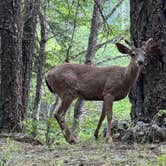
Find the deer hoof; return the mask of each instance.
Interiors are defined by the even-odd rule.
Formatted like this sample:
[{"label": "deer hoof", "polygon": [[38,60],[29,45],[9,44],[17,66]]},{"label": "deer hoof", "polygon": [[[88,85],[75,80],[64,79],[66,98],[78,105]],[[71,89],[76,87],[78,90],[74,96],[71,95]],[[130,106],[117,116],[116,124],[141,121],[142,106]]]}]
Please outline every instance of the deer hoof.
[{"label": "deer hoof", "polygon": [[68,141],[70,144],[76,144],[77,143],[77,139],[73,136],[72,135]]},{"label": "deer hoof", "polygon": [[95,131],[94,136],[97,141],[98,138],[98,132]]}]

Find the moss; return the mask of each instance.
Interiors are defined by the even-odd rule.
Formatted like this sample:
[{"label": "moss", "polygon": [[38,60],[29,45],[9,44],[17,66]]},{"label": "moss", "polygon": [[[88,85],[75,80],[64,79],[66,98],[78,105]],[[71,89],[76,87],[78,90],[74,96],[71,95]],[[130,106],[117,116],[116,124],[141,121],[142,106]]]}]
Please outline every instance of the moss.
[{"label": "moss", "polygon": [[166,110],[161,110],[156,114],[159,116],[165,116],[166,118]]}]

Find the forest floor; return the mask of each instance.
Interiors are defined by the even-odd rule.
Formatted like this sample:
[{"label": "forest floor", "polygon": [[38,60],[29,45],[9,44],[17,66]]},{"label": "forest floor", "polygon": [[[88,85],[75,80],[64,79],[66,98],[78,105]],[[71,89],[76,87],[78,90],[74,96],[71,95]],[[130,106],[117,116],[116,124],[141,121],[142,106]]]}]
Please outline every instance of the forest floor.
[{"label": "forest floor", "polygon": [[166,166],[166,142],[158,144],[123,144],[119,142],[115,142],[115,146],[111,147],[102,140],[96,141],[92,140],[88,140],[75,145],[71,145],[67,144],[63,145],[57,145],[50,148],[46,146],[33,146],[27,143],[22,143],[8,139],[0,138],[0,166],[75,166],[79,165],[86,166],[158,166]]}]

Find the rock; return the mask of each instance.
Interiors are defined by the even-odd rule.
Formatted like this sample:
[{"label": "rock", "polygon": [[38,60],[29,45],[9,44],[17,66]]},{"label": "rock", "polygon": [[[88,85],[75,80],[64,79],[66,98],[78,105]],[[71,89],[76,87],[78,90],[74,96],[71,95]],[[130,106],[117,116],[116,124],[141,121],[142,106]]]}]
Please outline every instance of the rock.
[{"label": "rock", "polygon": [[133,137],[134,133],[133,135],[133,129],[130,128],[126,130],[121,139],[122,142],[127,143],[133,143],[134,141],[134,135]]},{"label": "rock", "polygon": [[[127,130],[130,125],[131,124],[127,121],[122,121],[114,120],[111,127],[111,131],[113,139],[120,140],[121,140],[122,136],[123,136],[125,131]],[[105,138],[106,134],[106,130],[108,129],[104,128],[103,135]]]},{"label": "rock", "polygon": [[[142,121],[138,121],[134,126],[127,121],[122,121],[114,120],[112,124],[111,129],[113,139],[114,139],[128,143],[139,142],[137,143],[152,142],[161,142],[166,141],[166,110],[160,110],[154,117],[151,123],[146,123]],[[103,134],[105,137],[106,133],[106,129],[105,127]]]},{"label": "rock", "polygon": [[134,142],[135,141],[141,143],[145,142],[146,141],[146,137],[148,133],[149,129],[149,124],[147,123],[141,122],[143,121],[138,121],[133,129]]},{"label": "rock", "polygon": [[166,141],[166,110],[160,110],[154,117],[151,123],[149,132],[149,136],[152,142],[161,142]]}]

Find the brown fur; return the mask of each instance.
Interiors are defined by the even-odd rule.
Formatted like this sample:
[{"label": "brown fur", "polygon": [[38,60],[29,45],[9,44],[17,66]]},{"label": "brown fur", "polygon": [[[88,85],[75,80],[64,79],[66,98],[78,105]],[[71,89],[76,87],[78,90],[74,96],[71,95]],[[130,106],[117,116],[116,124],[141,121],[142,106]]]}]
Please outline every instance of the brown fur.
[{"label": "brown fur", "polygon": [[58,67],[51,69],[47,74],[47,81],[50,86],[52,90],[56,92],[60,98],[65,98],[66,95],[71,95],[74,99],[78,97],[87,100],[102,100],[104,99],[104,95],[108,92],[114,96],[115,100],[119,100],[125,97],[138,76],[139,69],[136,64],[134,66],[132,61],[128,67],[111,66],[113,67],[98,67],[86,65],[74,64],[66,63]]}]

